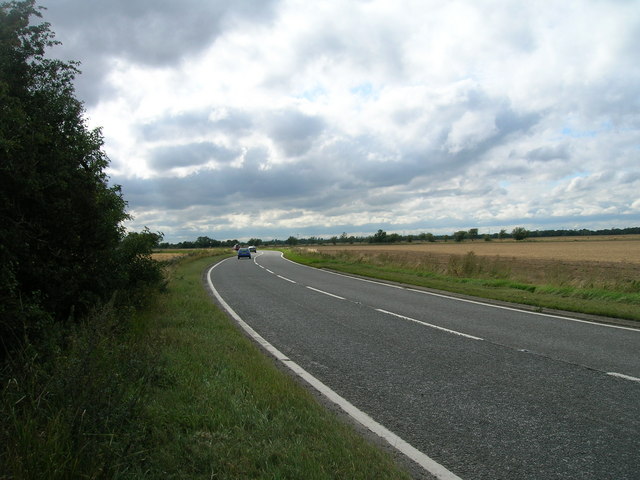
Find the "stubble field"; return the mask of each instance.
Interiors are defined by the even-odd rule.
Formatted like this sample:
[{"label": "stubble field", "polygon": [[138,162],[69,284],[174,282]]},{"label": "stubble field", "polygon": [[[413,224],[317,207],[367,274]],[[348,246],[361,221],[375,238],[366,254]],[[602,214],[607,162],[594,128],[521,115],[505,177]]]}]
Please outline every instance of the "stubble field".
[{"label": "stubble field", "polygon": [[415,253],[421,255],[464,255],[472,251],[476,256],[491,257],[502,257],[516,259],[543,260],[557,260],[575,262],[633,263],[640,265],[640,235],[630,235],[626,236],[596,237],[566,237],[530,240],[517,242],[512,240],[486,242],[481,240],[458,242],[433,242],[396,245],[336,245],[316,247],[319,252],[328,252],[358,250],[366,252],[382,252]]},{"label": "stubble field", "polygon": [[397,265],[407,268],[460,277],[461,276],[501,278],[519,282],[563,286],[568,285],[583,288],[611,288],[628,292],[630,285],[634,290],[640,280],[640,236],[624,236],[603,238],[581,237],[577,240],[551,239],[518,242],[514,241],[481,241],[417,243],[398,245],[373,245],[323,246],[314,248],[320,254],[339,257],[347,256],[366,263]]},{"label": "stubble field", "polygon": [[447,290],[534,305],[626,318],[640,318],[640,234],[612,237],[571,237],[536,239],[518,242],[511,240],[418,243],[386,245],[375,244],[314,246],[297,248],[299,260],[312,265]]}]

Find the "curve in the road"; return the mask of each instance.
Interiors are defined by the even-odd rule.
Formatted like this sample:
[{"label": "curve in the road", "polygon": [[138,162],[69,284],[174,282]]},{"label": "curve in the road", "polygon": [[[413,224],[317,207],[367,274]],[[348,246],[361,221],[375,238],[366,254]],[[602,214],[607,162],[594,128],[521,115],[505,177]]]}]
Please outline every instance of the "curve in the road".
[{"label": "curve in the road", "polygon": [[[211,291],[223,307],[245,331],[255,341],[298,376],[304,380],[326,398],[337,405],[347,414],[356,421],[383,439],[396,449],[440,480],[463,480],[420,451],[360,410],[290,359],[267,341],[251,327],[228,305],[215,288],[211,280],[211,273],[221,262],[210,267],[207,273],[207,282]],[[298,282],[277,275],[285,280],[294,283]]]}]

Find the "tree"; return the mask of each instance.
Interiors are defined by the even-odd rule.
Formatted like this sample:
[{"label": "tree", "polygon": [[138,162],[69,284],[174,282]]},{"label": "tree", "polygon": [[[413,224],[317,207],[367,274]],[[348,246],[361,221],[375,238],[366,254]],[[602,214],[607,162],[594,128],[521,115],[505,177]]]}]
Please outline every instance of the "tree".
[{"label": "tree", "polygon": [[473,228],[468,230],[468,236],[472,241],[478,238],[478,228]]},{"label": "tree", "polygon": [[502,240],[507,237],[507,233],[505,229],[501,229],[498,235],[500,240]]},{"label": "tree", "polygon": [[45,50],[57,44],[47,22],[35,26],[30,17],[41,17],[32,0],[4,3],[0,5],[0,337],[6,350],[26,338],[44,336],[42,325],[80,316],[98,302],[108,299],[116,289],[122,287],[123,271],[129,267],[120,263],[117,251],[125,232],[122,223],[128,216],[119,186],[109,186],[106,171],[109,161],[102,149],[103,141],[100,129],[89,130],[85,122],[83,104],[74,97],[73,79],[78,72],[76,63],[53,60],[45,55]]},{"label": "tree", "polygon": [[291,246],[297,245],[298,241],[297,237],[291,236],[286,240],[286,244],[290,245]]},{"label": "tree", "polygon": [[370,237],[370,242],[373,243],[383,243],[387,241],[387,232],[386,232],[381,229],[379,229],[376,234],[373,235],[373,237]]},{"label": "tree", "polygon": [[529,233],[525,228],[521,227],[515,227],[512,232],[512,236],[515,240],[519,241],[525,239],[529,234]]},{"label": "tree", "polygon": [[462,230],[460,231],[454,232],[453,236],[455,241],[458,242],[462,242],[465,238],[467,236],[467,232]]}]

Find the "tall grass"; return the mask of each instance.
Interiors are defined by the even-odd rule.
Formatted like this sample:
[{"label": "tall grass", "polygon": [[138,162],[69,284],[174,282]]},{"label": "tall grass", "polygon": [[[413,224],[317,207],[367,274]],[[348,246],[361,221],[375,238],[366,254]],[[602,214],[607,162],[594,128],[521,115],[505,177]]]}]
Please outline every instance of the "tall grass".
[{"label": "tall grass", "polygon": [[121,311],[109,305],[72,330],[60,330],[48,347],[30,345],[4,365],[1,374],[0,422],[0,479],[73,479],[80,478],[215,479],[291,478],[320,479],[384,479],[409,478],[390,457],[360,437],[354,430],[320,405],[309,392],[280,370],[215,306],[202,285],[202,271],[217,257],[193,255],[171,263],[166,293],[155,295],[144,309]]},{"label": "tall grass", "polygon": [[121,314],[114,310],[111,304],[93,313],[86,322],[59,333],[61,342],[46,347],[29,344],[9,360],[2,368],[0,452],[0,478],[33,479],[111,478],[126,469],[126,465],[137,461],[140,445],[144,443],[145,429],[137,420],[142,413],[149,389],[158,375],[158,358],[151,345],[145,340],[131,336]]},{"label": "tall grass", "polygon": [[632,266],[610,263],[557,261],[479,256],[472,251],[461,255],[424,252],[406,252],[354,250],[343,250],[323,252],[300,248],[287,251],[287,257],[309,265],[394,281],[481,297],[525,304],[541,308],[555,309],[635,320],[640,320],[640,269]]}]

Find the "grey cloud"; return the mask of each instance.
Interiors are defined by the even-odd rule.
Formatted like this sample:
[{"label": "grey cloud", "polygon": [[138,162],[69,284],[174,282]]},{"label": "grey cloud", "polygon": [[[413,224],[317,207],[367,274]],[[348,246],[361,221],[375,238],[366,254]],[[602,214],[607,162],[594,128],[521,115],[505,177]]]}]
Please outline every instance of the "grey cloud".
[{"label": "grey cloud", "polygon": [[83,1],[79,0],[43,0],[42,4],[47,8],[43,19],[50,22],[62,45],[53,51],[52,55],[68,60],[80,61],[83,74],[75,81],[79,98],[89,103],[95,103],[100,96],[106,93],[103,76],[111,59],[120,58],[147,65],[162,66],[180,62],[183,58],[196,54],[211,45],[232,19],[240,17],[248,21],[270,21],[276,0],[239,0],[231,2],[223,0],[136,0]]},{"label": "grey cloud", "polygon": [[[285,165],[266,170],[262,170],[251,164],[242,168],[230,167],[214,170],[203,170],[185,177],[166,177],[143,179],[114,178],[114,182],[122,185],[124,193],[132,208],[146,207],[153,208],[181,209],[193,205],[212,205],[234,207],[239,202],[243,203],[256,201],[265,202],[285,208],[291,208],[323,195],[323,190],[332,178],[322,171],[322,167],[307,164],[296,166]],[[261,152],[249,151],[247,157],[261,157]]]},{"label": "grey cloud", "polygon": [[202,142],[190,144],[158,147],[152,150],[149,165],[155,169],[166,170],[177,167],[198,166],[206,163],[210,161],[215,161],[221,163],[229,163],[235,158],[240,155],[241,151],[233,151],[210,142]]},{"label": "grey cloud", "polygon": [[198,110],[170,116],[139,126],[139,132],[145,141],[153,141],[171,139],[179,139],[185,135],[194,136],[212,134],[222,132],[236,135],[243,135],[250,131],[253,126],[252,116],[247,112],[235,110],[225,111],[221,117],[211,120],[211,110]]},{"label": "grey cloud", "polygon": [[232,2],[221,0],[185,0],[178,2],[174,0],[111,0],[107,2],[93,2],[73,0],[49,0],[44,3],[48,10],[46,17],[54,25],[59,25],[66,31],[73,48],[99,56],[105,55],[127,58],[143,64],[160,65],[174,62],[186,55],[194,53],[208,46],[223,30],[228,19],[237,15],[252,19],[271,18],[274,1],[265,0],[239,0]]},{"label": "grey cloud", "polygon": [[570,156],[569,150],[567,145],[558,145],[556,146],[544,146],[536,148],[527,152],[524,156],[525,159],[531,161],[539,161],[543,162],[555,160],[564,160],[569,158]]},{"label": "grey cloud", "polygon": [[288,156],[298,156],[302,155],[308,151],[317,137],[321,134],[325,127],[325,123],[321,118],[310,116],[295,110],[287,110],[266,115],[264,127],[270,136],[284,152]]}]

